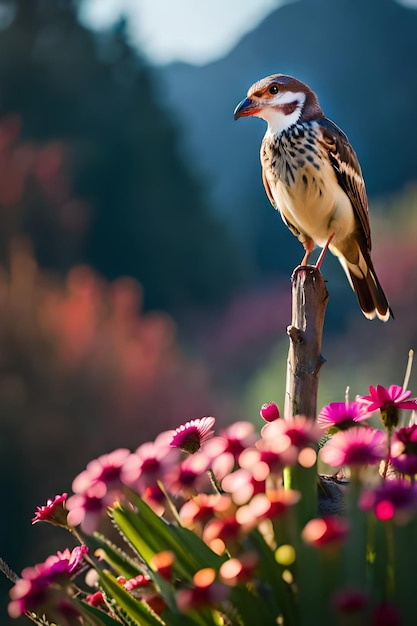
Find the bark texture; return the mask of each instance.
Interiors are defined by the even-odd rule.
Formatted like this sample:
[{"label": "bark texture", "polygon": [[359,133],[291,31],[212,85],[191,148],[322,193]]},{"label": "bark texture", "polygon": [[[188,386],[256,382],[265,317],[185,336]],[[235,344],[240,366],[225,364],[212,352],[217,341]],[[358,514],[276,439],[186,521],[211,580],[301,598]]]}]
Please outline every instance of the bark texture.
[{"label": "bark texture", "polygon": [[287,330],[290,340],[287,368],[286,393],[284,411],[284,416],[304,415],[316,419],[319,375],[321,367],[325,360],[321,353],[323,328],[328,296],[323,277],[319,269],[313,266],[299,266],[294,271],[291,279],[292,283],[292,322]]}]

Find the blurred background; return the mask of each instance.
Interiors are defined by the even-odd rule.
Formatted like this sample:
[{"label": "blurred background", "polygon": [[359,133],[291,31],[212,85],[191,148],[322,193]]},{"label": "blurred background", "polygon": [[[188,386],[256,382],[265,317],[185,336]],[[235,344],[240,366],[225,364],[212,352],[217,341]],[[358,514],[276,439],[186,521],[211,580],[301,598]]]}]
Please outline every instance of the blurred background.
[{"label": "blurred background", "polygon": [[[257,118],[233,123],[233,110],[253,82],[270,73],[284,72],[305,81],[317,92],[323,109],[348,135],[360,158],[370,199],[374,262],[397,319],[386,324],[364,319],[339,264],[328,255],[322,268],[329,292],[323,351],[328,361],[321,373],[320,404],[343,399],[347,385],[351,394],[366,393],[369,384],[402,384],[409,348],[417,348],[417,92],[417,1],[371,0],[254,0],[245,7],[241,0],[0,0],[0,473],[3,513],[0,517],[0,554],[17,571],[68,545],[63,532],[30,523],[36,506],[71,488],[72,479],[90,459],[120,446],[135,448],[165,429],[204,415],[215,415],[220,426],[239,418],[259,422],[259,405],[272,400],[283,406],[290,311],[290,274],[302,257],[302,248],[267,201],[261,182],[259,147],[266,126]],[[8,581],[1,579],[1,624],[6,623]],[[416,367],[409,386],[417,393]]]}]

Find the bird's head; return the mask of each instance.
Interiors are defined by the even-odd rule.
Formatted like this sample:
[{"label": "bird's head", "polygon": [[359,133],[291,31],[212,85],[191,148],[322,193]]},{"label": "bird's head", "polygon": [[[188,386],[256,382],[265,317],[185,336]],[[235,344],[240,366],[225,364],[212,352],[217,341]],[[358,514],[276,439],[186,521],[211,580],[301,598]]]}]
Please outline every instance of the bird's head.
[{"label": "bird's head", "polygon": [[292,77],[281,74],[276,74],[267,77],[253,84],[248,91],[247,96],[236,108],[234,112],[235,121],[240,117],[251,116],[256,116],[266,120],[270,131],[273,135],[278,135],[297,122],[309,121],[320,118],[323,114],[315,94],[307,85]]}]

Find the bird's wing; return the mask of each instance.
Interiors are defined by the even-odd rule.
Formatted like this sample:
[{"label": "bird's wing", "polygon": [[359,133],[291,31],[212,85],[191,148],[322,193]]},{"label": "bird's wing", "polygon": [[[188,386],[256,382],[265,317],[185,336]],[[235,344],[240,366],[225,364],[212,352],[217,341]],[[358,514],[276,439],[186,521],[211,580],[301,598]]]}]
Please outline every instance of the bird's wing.
[{"label": "bird's wing", "polygon": [[354,151],[351,146],[349,141],[345,134],[330,120],[326,118],[321,118],[318,122],[322,135],[322,141],[328,152],[330,161],[336,174],[338,182],[349,198],[366,238],[367,247],[370,252],[371,249],[371,239],[367,196],[364,182],[358,160]]},{"label": "bird's wing", "polygon": [[276,203],[274,199],[266,176],[266,172],[264,166],[262,169],[262,178],[266,194],[273,207],[278,210],[279,208]]}]

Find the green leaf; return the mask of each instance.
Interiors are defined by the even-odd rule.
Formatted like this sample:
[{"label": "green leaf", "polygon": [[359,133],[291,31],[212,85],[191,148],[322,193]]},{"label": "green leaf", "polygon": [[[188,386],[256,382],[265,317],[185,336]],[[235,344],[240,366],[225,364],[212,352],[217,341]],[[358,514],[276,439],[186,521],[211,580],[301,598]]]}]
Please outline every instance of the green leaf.
[{"label": "green leaf", "polygon": [[139,563],[137,563],[122,550],[104,536],[96,532],[94,536],[99,544],[99,549],[103,554],[104,559],[118,574],[123,576],[127,579],[133,578],[143,573],[143,567],[141,570]]},{"label": "green leaf", "polygon": [[142,626],[161,626],[161,624],[165,626],[165,622],[161,619],[144,603],[139,601],[126,591],[124,587],[120,585],[111,573],[106,570],[99,572],[100,583],[106,595],[115,600],[114,610],[119,608],[125,613],[127,617]]},{"label": "green leaf", "polygon": [[295,599],[294,594],[290,586],[283,580],[282,575],[285,568],[278,564],[274,554],[262,535],[258,530],[253,530],[249,536],[250,543],[254,545],[260,557],[259,559],[258,572],[260,580],[264,583],[269,586],[272,593],[268,594],[265,589],[265,596],[264,601],[269,603],[271,612],[278,614],[282,611],[284,618],[284,622],[291,624],[295,623]]},{"label": "green leaf", "polygon": [[255,624],[262,624],[262,626],[276,626],[277,622],[278,613],[272,610],[268,610],[268,605],[265,601],[264,597],[261,598],[242,585],[238,585],[232,589],[230,596],[230,600],[238,615],[239,623],[243,626],[252,626]]},{"label": "green leaf", "polygon": [[167,626],[202,626],[201,620],[195,620],[189,615],[182,613],[165,610],[161,615],[166,623]]},{"label": "green leaf", "polygon": [[139,498],[134,502],[138,509],[137,513],[119,506],[110,509],[110,513],[121,532],[150,568],[150,563],[155,554],[165,550],[171,550],[176,556],[173,566],[173,572],[182,579],[190,581],[198,570],[204,567],[211,567],[218,568],[224,559],[215,554],[201,539],[188,530],[169,524],[155,514],[147,504]]},{"label": "green leaf", "polygon": [[224,556],[220,556],[210,549],[204,541],[197,535],[189,529],[172,525],[168,525],[173,536],[176,537],[184,549],[192,555],[197,564],[198,569],[209,567],[213,568],[217,571],[223,562],[227,560],[228,557]]},{"label": "green leaf", "polygon": [[92,622],[94,625],[107,626],[120,626],[120,622],[111,617],[110,615],[86,602],[82,600],[82,610],[83,616],[91,616]]}]

